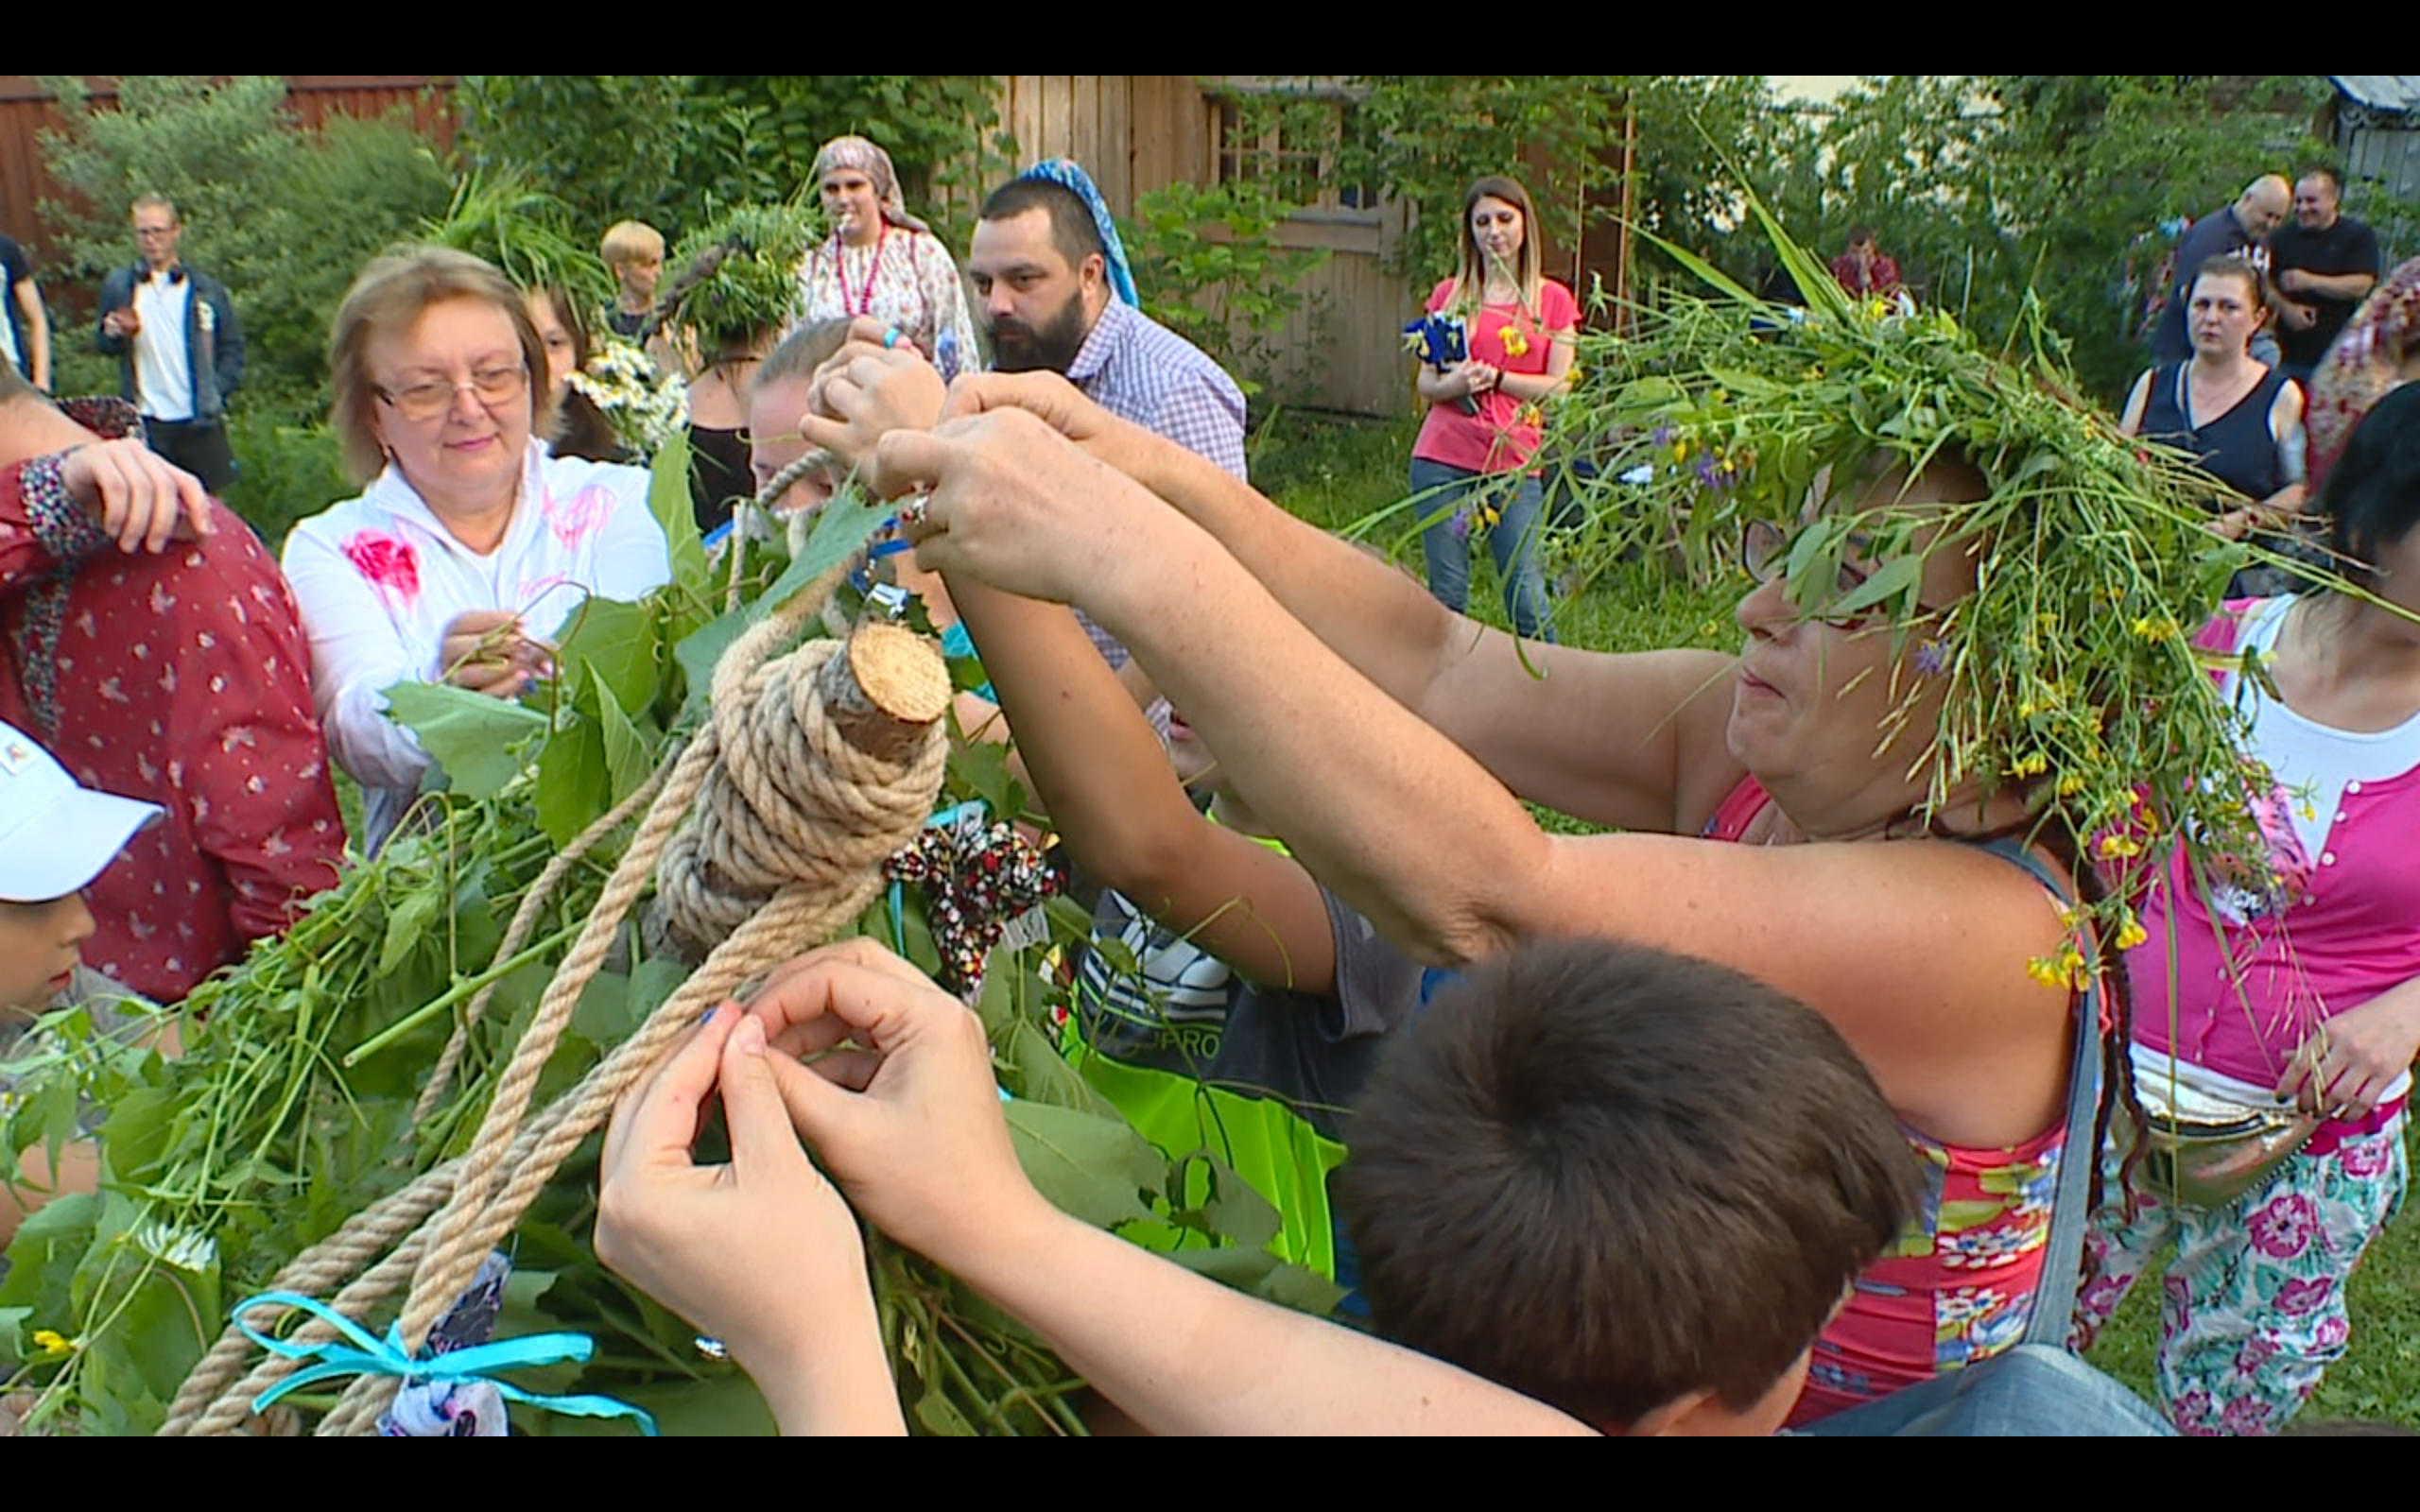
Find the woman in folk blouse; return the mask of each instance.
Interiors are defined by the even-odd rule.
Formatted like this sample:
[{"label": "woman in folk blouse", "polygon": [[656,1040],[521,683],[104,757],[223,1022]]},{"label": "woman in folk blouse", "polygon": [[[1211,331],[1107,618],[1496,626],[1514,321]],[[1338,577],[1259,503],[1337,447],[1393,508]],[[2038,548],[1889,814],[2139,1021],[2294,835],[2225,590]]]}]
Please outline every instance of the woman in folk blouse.
[{"label": "woman in folk blouse", "polygon": [[1460,271],[1434,291],[1427,311],[1460,318],[1468,329],[1468,359],[1443,369],[1423,366],[1418,389],[1430,407],[1414,453],[1410,481],[1422,520],[1430,591],[1457,614],[1467,610],[1471,538],[1484,532],[1503,577],[1506,605],[1515,632],[1527,639],[1555,639],[1538,550],[1544,517],[1544,486],[1532,464],[1542,441],[1542,405],[1567,387],[1580,313],[1570,289],[1543,277],[1533,204],[1527,191],[1513,180],[1493,176],[1477,181],[1465,197]]},{"label": "woman in folk blouse", "polygon": [[647,502],[650,475],[639,469],[552,455],[538,438],[551,416],[544,351],[521,295],[493,266],[460,252],[426,248],[374,261],[349,291],[331,335],[333,422],[365,493],[295,527],[284,559],[311,642],[314,693],[335,760],[366,789],[368,839],[373,848],[389,835],[416,798],[431,763],[411,735],[386,718],[387,691],[399,683],[443,681],[500,698],[516,698],[552,672],[549,643],[590,595],[632,602],[670,580],[668,544]]},{"label": "woman in folk blouse", "polygon": [[926,225],[907,212],[892,162],[886,151],[864,138],[850,136],[828,143],[819,155],[814,170],[824,208],[834,229],[831,237],[808,254],[801,274],[802,322],[866,318],[894,329],[937,366],[945,380],[982,367],[962,279],[953,255]]}]

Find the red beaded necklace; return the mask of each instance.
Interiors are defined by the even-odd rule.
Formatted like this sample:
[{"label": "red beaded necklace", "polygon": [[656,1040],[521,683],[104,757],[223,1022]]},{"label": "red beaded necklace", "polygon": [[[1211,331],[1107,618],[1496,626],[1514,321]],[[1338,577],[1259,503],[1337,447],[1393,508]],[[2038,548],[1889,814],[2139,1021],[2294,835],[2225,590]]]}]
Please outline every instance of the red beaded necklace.
[{"label": "red beaded necklace", "polygon": [[854,301],[851,296],[844,261],[845,246],[836,232],[833,241],[833,256],[836,280],[842,297],[844,317],[872,317],[874,291],[887,248],[890,224],[886,218],[883,224],[874,253],[861,289]]}]

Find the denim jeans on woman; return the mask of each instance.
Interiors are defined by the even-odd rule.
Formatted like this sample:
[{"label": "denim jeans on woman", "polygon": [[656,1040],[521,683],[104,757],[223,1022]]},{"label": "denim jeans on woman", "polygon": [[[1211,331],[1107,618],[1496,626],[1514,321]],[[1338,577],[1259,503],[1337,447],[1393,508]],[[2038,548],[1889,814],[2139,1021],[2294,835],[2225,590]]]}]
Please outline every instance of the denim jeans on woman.
[{"label": "denim jeans on woman", "polygon": [[1501,507],[1501,519],[1485,535],[1502,578],[1506,609],[1514,631],[1526,639],[1553,642],[1552,612],[1540,562],[1545,494],[1540,479],[1527,474],[1478,474],[1439,463],[1414,459],[1410,478],[1418,518],[1428,523],[1422,533],[1429,589],[1443,606],[1457,613],[1468,612],[1471,537],[1483,531],[1475,506],[1493,501]]}]

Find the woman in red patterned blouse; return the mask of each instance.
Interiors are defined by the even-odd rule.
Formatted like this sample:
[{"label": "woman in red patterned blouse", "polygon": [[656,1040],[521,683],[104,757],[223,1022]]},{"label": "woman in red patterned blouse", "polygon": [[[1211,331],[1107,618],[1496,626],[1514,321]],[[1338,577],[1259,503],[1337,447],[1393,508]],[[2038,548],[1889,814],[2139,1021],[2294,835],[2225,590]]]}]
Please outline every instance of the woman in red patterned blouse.
[{"label": "woman in red patterned blouse", "polygon": [[243,523],[135,442],[102,440],[132,427],[124,405],[95,406],[93,429],[0,377],[0,718],[36,734],[84,785],[160,804],[166,817],[136,839],[87,893],[99,928],[85,952],[90,965],[154,1002],[174,1003],[259,938],[284,931],[300,901],[335,885],[346,840],[310,691],[307,645],[277,566]]}]

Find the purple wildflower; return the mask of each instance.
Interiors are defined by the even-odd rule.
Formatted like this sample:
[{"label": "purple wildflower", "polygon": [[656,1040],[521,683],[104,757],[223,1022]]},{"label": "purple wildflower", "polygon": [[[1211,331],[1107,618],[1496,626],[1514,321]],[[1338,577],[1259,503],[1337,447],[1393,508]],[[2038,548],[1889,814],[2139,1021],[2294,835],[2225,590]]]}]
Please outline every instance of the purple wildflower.
[{"label": "purple wildflower", "polygon": [[1919,646],[1915,660],[1915,668],[1920,676],[1929,679],[1944,676],[1947,666],[1947,651],[1941,642],[1927,640]]},{"label": "purple wildflower", "polygon": [[1673,445],[1677,438],[1677,433],[1671,425],[1668,423],[1659,426],[1653,434],[1653,444],[1659,448],[1668,448]]},{"label": "purple wildflower", "polygon": [[1472,523],[1468,509],[1457,511],[1452,524],[1451,528],[1454,539],[1458,541],[1466,542],[1470,538],[1472,531]]}]

